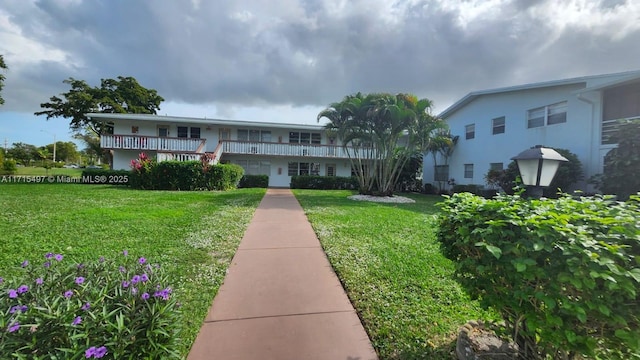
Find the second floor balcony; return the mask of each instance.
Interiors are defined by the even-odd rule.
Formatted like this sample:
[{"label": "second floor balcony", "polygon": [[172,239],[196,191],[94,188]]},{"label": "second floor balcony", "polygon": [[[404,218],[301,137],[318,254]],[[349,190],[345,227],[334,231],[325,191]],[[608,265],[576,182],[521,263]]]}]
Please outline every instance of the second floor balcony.
[{"label": "second floor balcony", "polygon": [[203,152],[206,144],[206,139],[194,138],[180,138],[160,137],[148,136],[126,135],[102,135],[100,139],[100,144],[102,148],[107,149],[140,150],[145,150],[163,152],[181,152],[190,153],[188,152],[198,153]]}]

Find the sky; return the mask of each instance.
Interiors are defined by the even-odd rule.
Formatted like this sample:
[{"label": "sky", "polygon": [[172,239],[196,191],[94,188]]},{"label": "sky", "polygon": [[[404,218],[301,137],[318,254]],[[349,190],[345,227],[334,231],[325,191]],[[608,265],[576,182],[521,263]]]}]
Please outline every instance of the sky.
[{"label": "sky", "polygon": [[590,75],[640,70],[640,1],[634,0],[287,0],[38,0],[2,0],[0,7],[0,52],[9,68],[1,94],[6,103],[0,107],[0,145],[22,142],[38,146],[72,139],[68,119],[33,116],[50,97],[70,90],[63,80],[73,77],[99,87],[100,79],[131,75],[145,88],[155,89],[165,99],[158,114],[165,115],[307,124],[316,124],[317,114],[331,103],[357,92],[405,92],[433,100],[436,115],[471,91]]}]

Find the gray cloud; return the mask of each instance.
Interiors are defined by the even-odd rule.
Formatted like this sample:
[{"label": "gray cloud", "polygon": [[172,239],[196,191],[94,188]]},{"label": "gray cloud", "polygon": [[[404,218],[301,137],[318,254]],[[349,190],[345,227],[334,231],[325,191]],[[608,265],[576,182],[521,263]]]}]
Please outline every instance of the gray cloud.
[{"label": "gray cloud", "polygon": [[[327,0],[292,0],[275,2],[255,0],[226,1],[201,1],[197,7],[192,2],[112,0],[82,1],[43,0],[30,2],[13,0],[0,11],[27,41],[63,52],[65,59],[41,59],[24,65],[10,63],[18,51],[1,43],[9,31],[0,21],[0,51],[10,67],[3,96],[7,101],[2,110],[38,111],[40,103],[67,89],[61,81],[71,76],[97,85],[100,78],[112,78],[120,75],[136,77],[144,86],[156,89],[168,101],[236,107],[262,105],[324,106],[352,92],[403,91],[434,99],[440,110],[470,91],[529,82],[634,69],[639,55],[640,31],[636,28],[621,34],[617,28],[605,32],[606,25],[598,24],[595,30],[570,24],[560,29],[561,17],[554,22],[538,15],[554,4],[554,0],[540,1],[513,0],[477,15],[468,7],[475,5],[480,12],[482,3],[469,2],[456,8],[446,1],[405,1],[389,6],[387,0],[352,1],[345,5]],[[614,12],[629,3],[619,0],[597,2],[602,12]]]}]

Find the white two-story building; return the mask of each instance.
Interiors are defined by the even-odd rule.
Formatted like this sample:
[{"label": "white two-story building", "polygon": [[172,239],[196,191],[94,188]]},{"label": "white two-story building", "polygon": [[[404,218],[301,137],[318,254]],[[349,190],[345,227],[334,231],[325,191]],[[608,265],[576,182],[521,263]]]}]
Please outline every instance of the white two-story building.
[{"label": "white two-story building", "polygon": [[351,164],[345,151],[334,137],[329,136],[322,125],[308,125],[181,117],[140,114],[112,114],[95,113],[86,115],[94,120],[112,123],[114,128],[113,135],[101,135],[101,148],[112,151],[113,158],[112,169],[130,169],[130,162],[143,152],[159,161],[172,160],[199,160],[203,154],[208,153],[214,158],[214,162],[238,164],[244,168],[246,175],[269,175],[269,186],[278,187],[288,187],[292,175],[351,176]]},{"label": "white two-story building", "polygon": [[424,154],[423,182],[446,184],[447,180],[454,179],[456,184],[471,184],[486,185],[484,177],[490,169],[502,169],[508,165],[511,158],[527,148],[537,145],[567,149],[576,154],[582,164],[585,180],[575,187],[585,190],[593,190],[587,186],[586,179],[603,171],[604,157],[616,144],[616,124],[618,120],[640,118],[640,71],[591,76],[471,92],[438,115],[447,122],[453,135],[459,138],[449,159],[438,156],[435,167],[431,154]]}]

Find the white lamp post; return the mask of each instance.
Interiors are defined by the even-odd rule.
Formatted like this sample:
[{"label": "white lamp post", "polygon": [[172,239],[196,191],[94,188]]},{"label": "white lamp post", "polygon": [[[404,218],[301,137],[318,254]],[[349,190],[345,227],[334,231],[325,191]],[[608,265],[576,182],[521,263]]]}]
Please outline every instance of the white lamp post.
[{"label": "white lamp post", "polygon": [[549,186],[554,177],[561,162],[567,162],[567,159],[551,148],[546,148],[541,145],[536,146],[526,150],[511,159],[516,161],[519,169],[522,180],[525,185],[530,186],[530,193],[532,198],[540,198],[543,193],[543,187]]}]

